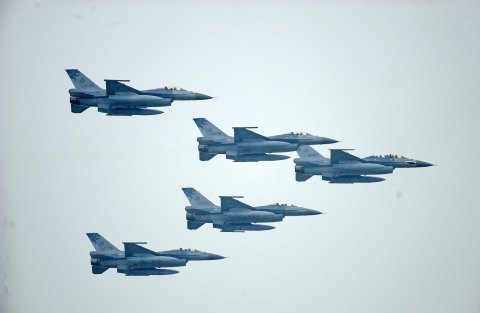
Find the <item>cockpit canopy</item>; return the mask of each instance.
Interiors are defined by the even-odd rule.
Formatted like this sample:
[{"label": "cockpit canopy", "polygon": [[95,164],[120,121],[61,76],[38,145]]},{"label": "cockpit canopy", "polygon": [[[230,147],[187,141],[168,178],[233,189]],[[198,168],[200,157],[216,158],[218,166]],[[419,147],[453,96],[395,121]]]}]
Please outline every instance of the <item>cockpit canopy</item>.
[{"label": "cockpit canopy", "polygon": [[199,251],[197,249],[193,249],[187,248],[188,249],[179,248],[180,251]]},{"label": "cockpit canopy", "polygon": [[165,89],[170,90],[180,90],[178,91],[182,90],[186,90],[178,86],[165,86]]},{"label": "cockpit canopy", "polygon": [[286,203],[276,203],[276,205],[281,206],[290,206]]},{"label": "cockpit canopy", "polygon": [[304,131],[296,131],[294,132],[290,132],[291,135],[304,135],[302,136],[310,135],[310,136],[312,135]]},{"label": "cockpit canopy", "polygon": [[402,155],[398,154],[388,154],[384,155],[375,155],[371,157],[378,158],[406,158]]}]

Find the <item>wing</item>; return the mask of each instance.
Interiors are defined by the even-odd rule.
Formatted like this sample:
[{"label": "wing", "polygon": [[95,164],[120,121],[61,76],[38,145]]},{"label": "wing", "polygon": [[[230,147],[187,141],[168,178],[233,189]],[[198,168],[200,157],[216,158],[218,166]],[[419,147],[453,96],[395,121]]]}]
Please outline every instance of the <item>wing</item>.
[{"label": "wing", "polygon": [[159,254],[158,253],[143,247],[139,245],[139,243],[128,242],[124,242],[125,253],[125,257],[140,256],[156,256]]},{"label": "wing", "polygon": [[251,211],[249,210],[254,210],[254,208],[240,201],[235,199],[236,198],[242,198],[244,197],[234,196],[220,196],[221,202],[221,212],[227,212],[231,210],[237,210],[235,211],[242,210],[246,210]]}]

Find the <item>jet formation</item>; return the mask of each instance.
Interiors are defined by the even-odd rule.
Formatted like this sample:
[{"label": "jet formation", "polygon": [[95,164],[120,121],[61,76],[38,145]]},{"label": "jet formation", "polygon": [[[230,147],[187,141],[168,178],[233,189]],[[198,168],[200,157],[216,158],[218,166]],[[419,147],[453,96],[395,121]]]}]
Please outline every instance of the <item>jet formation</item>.
[{"label": "jet formation", "polygon": [[98,233],[86,233],[96,251],[90,251],[92,271],[93,274],[102,274],[110,268],[116,268],[117,272],[130,276],[170,275],[178,273],[178,271],[164,268],[186,266],[188,261],[214,260],[223,259],[224,257],[219,255],[190,249],[180,249],[157,252],[147,249],[140,245],[146,242],[124,242],[124,252],[117,248]]},{"label": "jet formation", "polygon": [[[316,175],[333,184],[370,183],[384,181],[376,175],[390,174],[397,168],[412,168],[433,166],[429,163],[397,155],[370,156],[363,159],[348,153],[349,149],[330,149],[330,158],[325,157],[310,146],[338,143],[335,139],[317,136],[304,132],[292,132],[271,136],[265,136],[253,131],[256,127],[233,127],[233,136],[228,135],[205,118],[193,118],[202,136],[197,138],[200,161],[208,161],[221,153],[234,162],[252,162],[285,160],[290,157],[281,153],[297,151],[299,158],[294,158],[296,181],[303,182]],[[124,84],[127,80],[105,79],[105,89],[101,88],[77,69],[65,69],[75,88],[69,89],[71,113],[81,113],[91,107],[96,107],[97,111],[112,116],[155,115],[164,113],[154,108],[171,106],[174,101],[201,100],[212,99],[210,96],[176,87],[168,87],[145,90],[139,90]],[[222,232],[264,231],[274,229],[269,223],[281,222],[286,216],[307,216],[323,214],[322,212],[298,206],[277,203],[259,206],[251,206],[239,200],[243,196],[220,196],[220,205],[214,204],[194,188],[181,188],[191,205],[185,206],[187,226],[188,230],[196,230],[208,223]],[[124,251],[120,250],[98,233],[86,233],[95,250],[90,252],[91,273],[98,275],[102,274],[111,268],[127,276],[173,275],[179,272],[173,268],[186,266],[189,261],[216,260],[223,259],[221,255],[189,249],[176,249],[156,252],[141,246],[147,242],[123,242]]]},{"label": "jet formation", "polygon": [[300,145],[319,145],[335,143],[339,141],[333,139],[312,135],[305,132],[294,132],[273,136],[267,137],[254,132],[250,129],[257,127],[234,127],[234,136],[229,136],[205,118],[195,118],[194,120],[203,137],[197,137],[199,156],[200,161],[207,161],[219,154],[225,154],[227,159],[238,162],[276,161],[290,158],[287,156],[273,153],[296,151]]},{"label": "jet formation", "polygon": [[297,206],[278,203],[254,207],[237,200],[241,196],[220,196],[221,206],[215,205],[194,188],[181,188],[191,205],[184,208],[186,211],[187,227],[190,231],[197,229],[206,223],[212,223],[214,228],[220,229],[223,232],[234,232],[257,231],[270,230],[275,228],[274,226],[256,223],[269,223],[282,221],[285,216],[301,216],[322,214],[322,212]]},{"label": "jet formation", "polygon": [[370,175],[378,175],[389,174],[393,172],[395,168],[403,168],[426,167],[432,166],[432,164],[427,162],[416,160],[393,154],[382,156],[370,156],[362,159],[347,152],[350,149],[330,149],[330,159],[323,156],[318,152],[309,146],[305,145],[298,148],[297,153],[299,154],[299,158],[294,159],[296,179],[298,181],[305,181],[315,175],[321,175],[323,180],[337,184],[370,183],[383,181],[384,178]]},{"label": "jet formation", "polygon": [[204,100],[213,98],[207,95],[186,90],[176,87],[167,87],[140,91],[122,83],[130,80],[121,80],[105,79],[106,89],[102,89],[81,72],[77,69],[67,69],[66,71],[74,86],[74,89],[69,89],[71,109],[71,113],[81,113],[91,107],[97,107],[98,112],[105,113],[111,116],[153,115],[160,114],[164,112],[148,108],[151,107],[160,107],[171,106],[173,101],[194,100]]}]

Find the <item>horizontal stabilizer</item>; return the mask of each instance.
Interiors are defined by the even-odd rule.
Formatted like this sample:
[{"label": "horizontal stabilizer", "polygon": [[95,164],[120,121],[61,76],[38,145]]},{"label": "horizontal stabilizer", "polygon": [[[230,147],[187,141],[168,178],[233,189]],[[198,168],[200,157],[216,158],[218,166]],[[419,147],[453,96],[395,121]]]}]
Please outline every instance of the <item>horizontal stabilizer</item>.
[{"label": "horizontal stabilizer", "polygon": [[295,173],[296,175],[296,181],[301,182],[305,181],[311,178],[313,175],[304,174],[300,173]]},{"label": "horizontal stabilizer", "polygon": [[199,152],[199,160],[202,161],[207,161],[211,159],[217,155],[218,154],[213,153],[201,152]]},{"label": "horizontal stabilizer", "polygon": [[254,210],[254,208],[240,201],[235,199],[240,197],[226,196],[220,196],[221,202],[221,210],[222,212],[226,212],[232,209],[237,209]]},{"label": "horizontal stabilizer", "polygon": [[106,84],[106,89],[107,95],[113,95],[119,93],[128,93],[143,94],[143,92],[139,90],[133,88],[122,83],[120,82],[126,80],[105,80]]},{"label": "horizontal stabilizer", "polygon": [[125,253],[125,257],[139,256],[150,255],[158,255],[157,253],[141,246],[136,243],[128,242],[124,242]]},{"label": "horizontal stabilizer", "polygon": [[250,130],[246,127],[234,127],[234,141],[235,143],[239,142],[252,141],[268,141],[269,139],[270,138],[265,137]]},{"label": "horizontal stabilizer", "polygon": [[331,149],[331,164],[337,164],[347,162],[356,162],[365,163],[366,161],[353,155],[348,153],[343,150],[339,149]]},{"label": "horizontal stabilizer", "polygon": [[189,221],[187,221],[187,228],[190,230],[194,230],[199,228],[205,224],[206,223],[201,222]]},{"label": "horizontal stabilizer", "polygon": [[93,265],[92,268],[92,273],[95,274],[101,274],[108,270],[110,268],[106,267],[98,266]]},{"label": "horizontal stabilizer", "polygon": [[79,105],[73,104],[71,102],[71,112],[74,113],[81,113],[88,109],[90,107],[86,106]]}]

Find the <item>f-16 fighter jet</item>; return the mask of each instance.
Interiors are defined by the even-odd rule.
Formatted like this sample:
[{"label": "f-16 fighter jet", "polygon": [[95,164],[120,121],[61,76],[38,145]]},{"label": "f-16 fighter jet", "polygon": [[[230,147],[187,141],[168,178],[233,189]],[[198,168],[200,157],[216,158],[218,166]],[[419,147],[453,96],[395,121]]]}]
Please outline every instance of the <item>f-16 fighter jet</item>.
[{"label": "f-16 fighter jet", "polygon": [[218,255],[195,250],[183,249],[155,252],[138,245],[146,243],[132,242],[123,242],[125,251],[121,251],[99,234],[97,233],[86,233],[95,249],[95,251],[90,251],[92,271],[93,274],[101,274],[110,268],[116,268],[117,272],[130,276],[168,275],[178,273],[178,271],[170,269],[165,269],[165,267],[174,267],[185,266],[188,261],[207,260],[216,260],[225,258]]},{"label": "f-16 fighter jet", "polygon": [[331,149],[331,158],[329,159],[324,157],[310,146],[301,146],[297,151],[300,157],[294,159],[296,176],[296,181],[305,181],[315,175],[321,175],[323,180],[333,183],[341,183],[345,184],[360,183],[369,183],[383,181],[383,178],[367,175],[373,175],[388,174],[393,172],[394,167],[371,163],[339,149]]},{"label": "f-16 fighter jet", "polygon": [[266,223],[282,221],[285,216],[291,216],[314,215],[321,214],[321,212],[292,205],[280,204],[273,204],[255,207],[250,206],[235,199],[243,197],[220,196],[221,204],[220,206],[215,205],[200,193],[193,188],[184,188],[182,189],[190,203],[185,209],[186,210],[187,228],[191,230],[197,229],[206,223],[212,223],[214,228],[220,229],[223,232],[233,232],[258,231],[274,229],[275,227],[268,225],[255,223]]},{"label": "f-16 fighter jet", "polygon": [[433,165],[426,162],[415,160],[393,155],[381,156],[371,156],[363,159],[359,158],[339,149],[331,149],[331,159],[326,158],[309,146],[301,146],[298,150],[299,158],[294,159],[296,176],[296,181],[304,181],[310,178],[314,175],[321,175],[323,180],[329,181],[331,183],[369,183],[383,181],[383,178],[369,175],[391,174],[395,168],[418,167],[427,167]]},{"label": "f-16 fighter jet", "polygon": [[195,118],[194,121],[202,134],[202,137],[197,138],[198,143],[199,157],[200,161],[208,161],[218,154],[225,154],[227,159],[231,159],[235,162],[247,162],[272,161],[288,159],[289,156],[274,154],[280,152],[288,152],[297,150],[300,145],[316,145],[336,143],[336,140],[328,138],[316,136],[303,132],[295,132],[267,137],[249,130],[257,127],[234,127],[234,136],[229,136],[214,125],[205,118]]},{"label": "f-16 fighter jet", "polygon": [[92,81],[77,69],[67,69],[66,71],[70,78],[75,88],[69,89],[71,109],[71,113],[80,113],[91,107],[97,107],[98,111],[110,115],[122,116],[143,115],[152,115],[164,113],[162,111],[150,109],[147,107],[159,107],[170,106],[174,100],[200,100],[211,99],[211,97],[206,95],[174,87],[168,88],[169,87],[141,91],[128,86],[121,82],[128,82],[128,80],[112,80],[106,79],[106,90],[101,88]]}]

